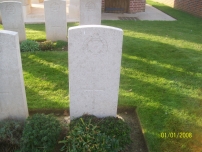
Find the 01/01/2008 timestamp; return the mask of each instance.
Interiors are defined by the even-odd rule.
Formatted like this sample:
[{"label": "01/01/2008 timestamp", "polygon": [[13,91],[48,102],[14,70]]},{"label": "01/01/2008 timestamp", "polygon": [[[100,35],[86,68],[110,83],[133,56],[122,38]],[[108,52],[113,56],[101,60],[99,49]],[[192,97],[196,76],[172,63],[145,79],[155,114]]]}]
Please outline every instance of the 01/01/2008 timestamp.
[{"label": "01/01/2008 timestamp", "polygon": [[171,132],[167,133],[165,132],[161,132],[160,135],[161,138],[192,138],[192,133],[190,132],[177,132],[179,133],[175,132]]}]

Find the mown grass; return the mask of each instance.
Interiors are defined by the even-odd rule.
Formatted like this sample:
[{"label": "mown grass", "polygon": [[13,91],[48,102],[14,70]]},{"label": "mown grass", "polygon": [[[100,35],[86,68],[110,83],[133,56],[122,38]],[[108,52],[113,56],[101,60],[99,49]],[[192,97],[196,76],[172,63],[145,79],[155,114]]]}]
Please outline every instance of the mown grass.
[{"label": "mown grass", "polygon": [[[188,14],[184,12],[173,9],[164,5],[147,0],[148,3],[163,11],[177,19],[177,21],[102,21],[102,24],[122,28],[124,31],[123,54],[122,59],[121,76],[119,98],[119,106],[136,106],[141,122],[148,146],[151,152],[198,152],[202,151],[202,76],[202,19]],[[50,52],[22,53],[22,58],[27,97],[29,109],[44,109],[69,108],[68,83],[67,52],[63,51],[53,51]],[[37,40],[45,40],[45,25],[36,25],[26,25],[27,38]],[[188,132],[192,133],[193,137],[189,139],[183,138],[161,138],[160,133],[172,133]],[[79,25],[76,23],[69,23],[68,27]]]},{"label": "mown grass", "polygon": [[44,52],[26,53],[22,53],[22,57],[24,77],[25,81],[26,90],[28,105],[29,109],[48,109],[67,108],[68,105],[67,102],[69,98],[68,95],[68,80],[67,57],[67,52],[63,51],[64,52],[57,51],[59,52],[53,51],[51,52]]}]

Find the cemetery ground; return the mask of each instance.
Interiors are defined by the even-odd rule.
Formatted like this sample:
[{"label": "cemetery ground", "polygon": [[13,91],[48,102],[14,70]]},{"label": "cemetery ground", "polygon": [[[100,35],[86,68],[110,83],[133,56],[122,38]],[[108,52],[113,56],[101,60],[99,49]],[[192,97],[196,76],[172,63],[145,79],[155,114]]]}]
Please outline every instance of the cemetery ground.
[{"label": "cemetery ground", "polygon": [[[119,106],[125,106],[136,107],[143,131],[150,152],[198,152],[202,151],[202,65],[201,59],[202,57],[202,28],[202,19],[157,3],[155,3],[149,0],[148,3],[177,19],[177,21],[167,22],[169,21],[102,21],[102,25],[112,26],[124,29],[124,36],[122,62],[121,73],[119,99]],[[61,51],[31,52],[25,52],[21,53],[22,57],[23,71],[29,110],[61,109],[65,109],[69,108],[68,85],[67,52],[61,49]],[[46,39],[45,34],[45,24],[33,24],[31,25],[26,25],[26,34],[28,39],[39,41],[43,41]],[[68,27],[76,26],[79,23],[68,23]],[[192,135],[193,136],[186,136],[186,132]],[[0,25],[1,30],[3,25]]]}]

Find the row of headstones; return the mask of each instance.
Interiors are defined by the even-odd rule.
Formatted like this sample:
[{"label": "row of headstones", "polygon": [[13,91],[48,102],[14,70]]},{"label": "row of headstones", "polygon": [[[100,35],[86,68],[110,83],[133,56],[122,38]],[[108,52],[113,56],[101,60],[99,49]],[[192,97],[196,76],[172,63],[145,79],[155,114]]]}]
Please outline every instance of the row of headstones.
[{"label": "row of headstones", "polygon": [[[84,114],[92,114],[98,117],[116,116],[117,112],[118,97],[120,76],[120,72],[122,51],[123,33],[122,29],[107,26],[97,25],[83,25],[75,27],[69,28],[68,33],[68,56],[69,84],[70,106],[70,114],[71,120]],[[17,32],[6,31],[2,30],[0,33],[0,102],[0,120],[8,117],[20,119],[24,119],[28,116],[28,112],[23,78],[20,54],[18,34]]]},{"label": "row of headstones", "polygon": [[[45,16],[46,34],[47,40],[53,40],[51,41],[62,40],[67,41],[67,31],[66,10],[66,0],[45,0],[44,2]],[[19,37],[20,41],[26,40],[25,28],[23,16],[23,11],[21,2],[4,2],[0,3],[0,9],[2,16],[2,21],[4,29],[5,30],[15,31],[19,33]],[[101,23],[101,0],[80,0],[80,25],[88,25],[93,24],[100,25]]]}]

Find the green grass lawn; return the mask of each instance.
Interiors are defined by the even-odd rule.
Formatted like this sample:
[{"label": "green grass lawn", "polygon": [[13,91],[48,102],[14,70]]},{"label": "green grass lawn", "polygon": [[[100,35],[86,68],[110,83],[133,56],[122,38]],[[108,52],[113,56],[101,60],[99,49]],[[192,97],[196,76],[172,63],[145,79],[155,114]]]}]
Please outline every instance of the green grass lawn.
[{"label": "green grass lawn", "polygon": [[[173,9],[164,5],[147,0],[148,3],[163,11],[177,19],[177,21],[102,21],[102,24],[122,28],[124,32],[123,50],[120,85],[119,102],[119,106],[130,106],[137,107],[137,111],[139,115],[148,146],[151,152],[202,152],[202,57],[202,19],[195,17],[184,12]],[[27,98],[29,109],[63,109],[69,107],[68,84],[68,74],[67,51],[53,51],[48,52],[22,53],[22,59]],[[45,25],[40,24],[38,25],[26,25],[26,30],[27,38],[40,41],[45,39]],[[182,132],[188,132],[192,133],[192,138],[161,138],[161,133],[175,133],[176,135]],[[79,25],[76,23],[69,23],[68,27]]]}]

